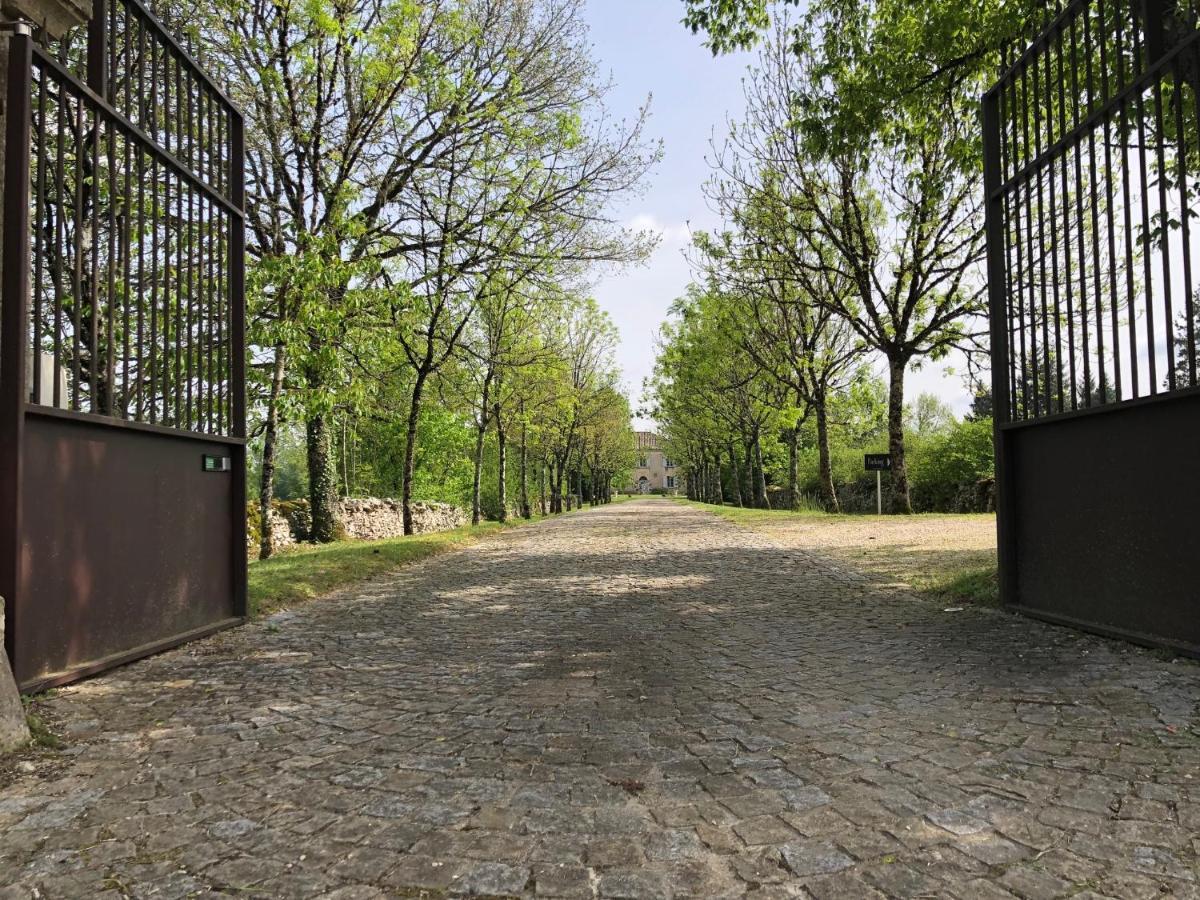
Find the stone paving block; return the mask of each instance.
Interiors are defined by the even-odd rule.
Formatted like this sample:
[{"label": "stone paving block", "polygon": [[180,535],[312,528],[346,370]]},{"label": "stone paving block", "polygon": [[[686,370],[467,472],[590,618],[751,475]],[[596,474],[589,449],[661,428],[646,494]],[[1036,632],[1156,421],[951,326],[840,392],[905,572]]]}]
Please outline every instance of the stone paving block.
[{"label": "stone paving block", "polygon": [[248,889],[270,897],[432,895],[726,898],[1087,896],[1200,898],[1200,748],[1194,738],[1200,667],[983,608],[954,614],[823,559],[666,501],[637,501],[520,529],[274,618],[148,659],[62,690],[46,703],[69,744],[51,763],[0,784],[0,885],[20,897],[221,896]]},{"label": "stone paving block", "polygon": [[854,861],[831,843],[822,841],[804,840],[790,842],[780,846],[779,851],[784,864],[790,872],[800,877],[823,874],[839,871],[853,865]]},{"label": "stone paving block", "polygon": [[450,892],[455,895],[470,896],[513,896],[524,893],[526,886],[530,879],[530,872],[528,868],[512,866],[496,862],[482,862],[467,866],[459,877],[452,882]]},{"label": "stone paving block", "polygon": [[566,898],[573,900],[579,898],[589,898],[593,896],[590,871],[586,868],[576,866],[543,864],[533,866],[532,873],[535,885],[535,895],[541,897]]},{"label": "stone paving block", "polygon": [[619,870],[606,873],[600,876],[597,885],[597,896],[614,900],[667,900],[672,896],[666,877],[653,871],[641,869],[642,870]]}]

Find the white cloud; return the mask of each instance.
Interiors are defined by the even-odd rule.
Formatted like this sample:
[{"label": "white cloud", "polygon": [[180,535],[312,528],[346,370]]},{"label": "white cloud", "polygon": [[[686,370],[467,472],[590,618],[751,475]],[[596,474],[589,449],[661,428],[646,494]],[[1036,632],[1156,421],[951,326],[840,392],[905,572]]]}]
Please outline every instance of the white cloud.
[{"label": "white cloud", "polygon": [[647,231],[658,235],[662,242],[662,246],[683,246],[691,241],[691,231],[687,222],[676,224],[668,224],[662,222],[652,214],[646,213],[637,214],[627,223],[627,227],[635,231]]}]

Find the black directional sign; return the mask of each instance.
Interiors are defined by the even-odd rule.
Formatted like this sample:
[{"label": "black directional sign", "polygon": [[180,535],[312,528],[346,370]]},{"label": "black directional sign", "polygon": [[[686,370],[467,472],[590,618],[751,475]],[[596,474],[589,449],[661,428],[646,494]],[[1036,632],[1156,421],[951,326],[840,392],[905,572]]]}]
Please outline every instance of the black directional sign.
[{"label": "black directional sign", "polygon": [[892,459],[890,454],[873,453],[864,455],[865,471],[890,471],[892,468]]}]

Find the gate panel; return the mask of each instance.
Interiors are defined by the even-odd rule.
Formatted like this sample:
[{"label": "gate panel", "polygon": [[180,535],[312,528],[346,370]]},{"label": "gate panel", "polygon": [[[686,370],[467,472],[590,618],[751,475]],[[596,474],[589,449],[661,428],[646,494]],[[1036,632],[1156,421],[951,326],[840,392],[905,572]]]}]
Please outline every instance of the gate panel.
[{"label": "gate panel", "polygon": [[0,413],[5,425],[0,452],[0,591],[6,603],[6,643],[19,683],[27,691],[74,678],[236,622],[245,614],[244,198],[242,118],[237,109],[141,0],[94,0],[91,22],[47,48],[20,34],[12,40],[4,204],[3,338],[0,377]]},{"label": "gate panel", "polygon": [[64,674],[111,662],[123,655],[235,619],[233,588],[237,574],[230,549],[233,538],[231,473],[204,472],[202,455],[229,458],[230,445],[113,427],[107,424],[30,413],[27,417],[21,545],[21,601],[16,678],[22,684],[44,683]]},{"label": "gate panel", "polygon": [[1009,514],[1020,523],[1017,533],[1015,602],[1022,610],[1200,654],[1200,569],[1195,527],[1200,510],[1200,480],[1194,470],[1200,458],[1200,395],[1156,401],[1097,415],[1076,416],[1047,427],[1018,428],[1012,435],[1011,465],[1021,489]]},{"label": "gate panel", "polygon": [[1149,643],[1200,653],[1200,553],[1196,553],[1195,522],[1200,496],[1200,259],[1194,206],[1200,195],[1200,38],[1195,7],[1183,0],[1074,0],[1061,8],[1052,4],[1028,45],[1007,50],[1000,80],[984,97],[985,172],[1001,595],[1005,603],[1035,615]]}]

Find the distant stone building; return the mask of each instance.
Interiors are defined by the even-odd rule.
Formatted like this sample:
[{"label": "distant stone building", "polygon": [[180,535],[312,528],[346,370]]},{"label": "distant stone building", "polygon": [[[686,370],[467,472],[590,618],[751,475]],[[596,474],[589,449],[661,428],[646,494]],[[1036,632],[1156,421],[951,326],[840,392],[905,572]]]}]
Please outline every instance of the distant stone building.
[{"label": "distant stone building", "polygon": [[660,436],[651,432],[636,432],[638,463],[633,472],[631,484],[628,489],[634,493],[644,493],[659,492],[674,493],[682,487],[682,479],[677,476],[675,463],[667,455],[662,446]]}]

